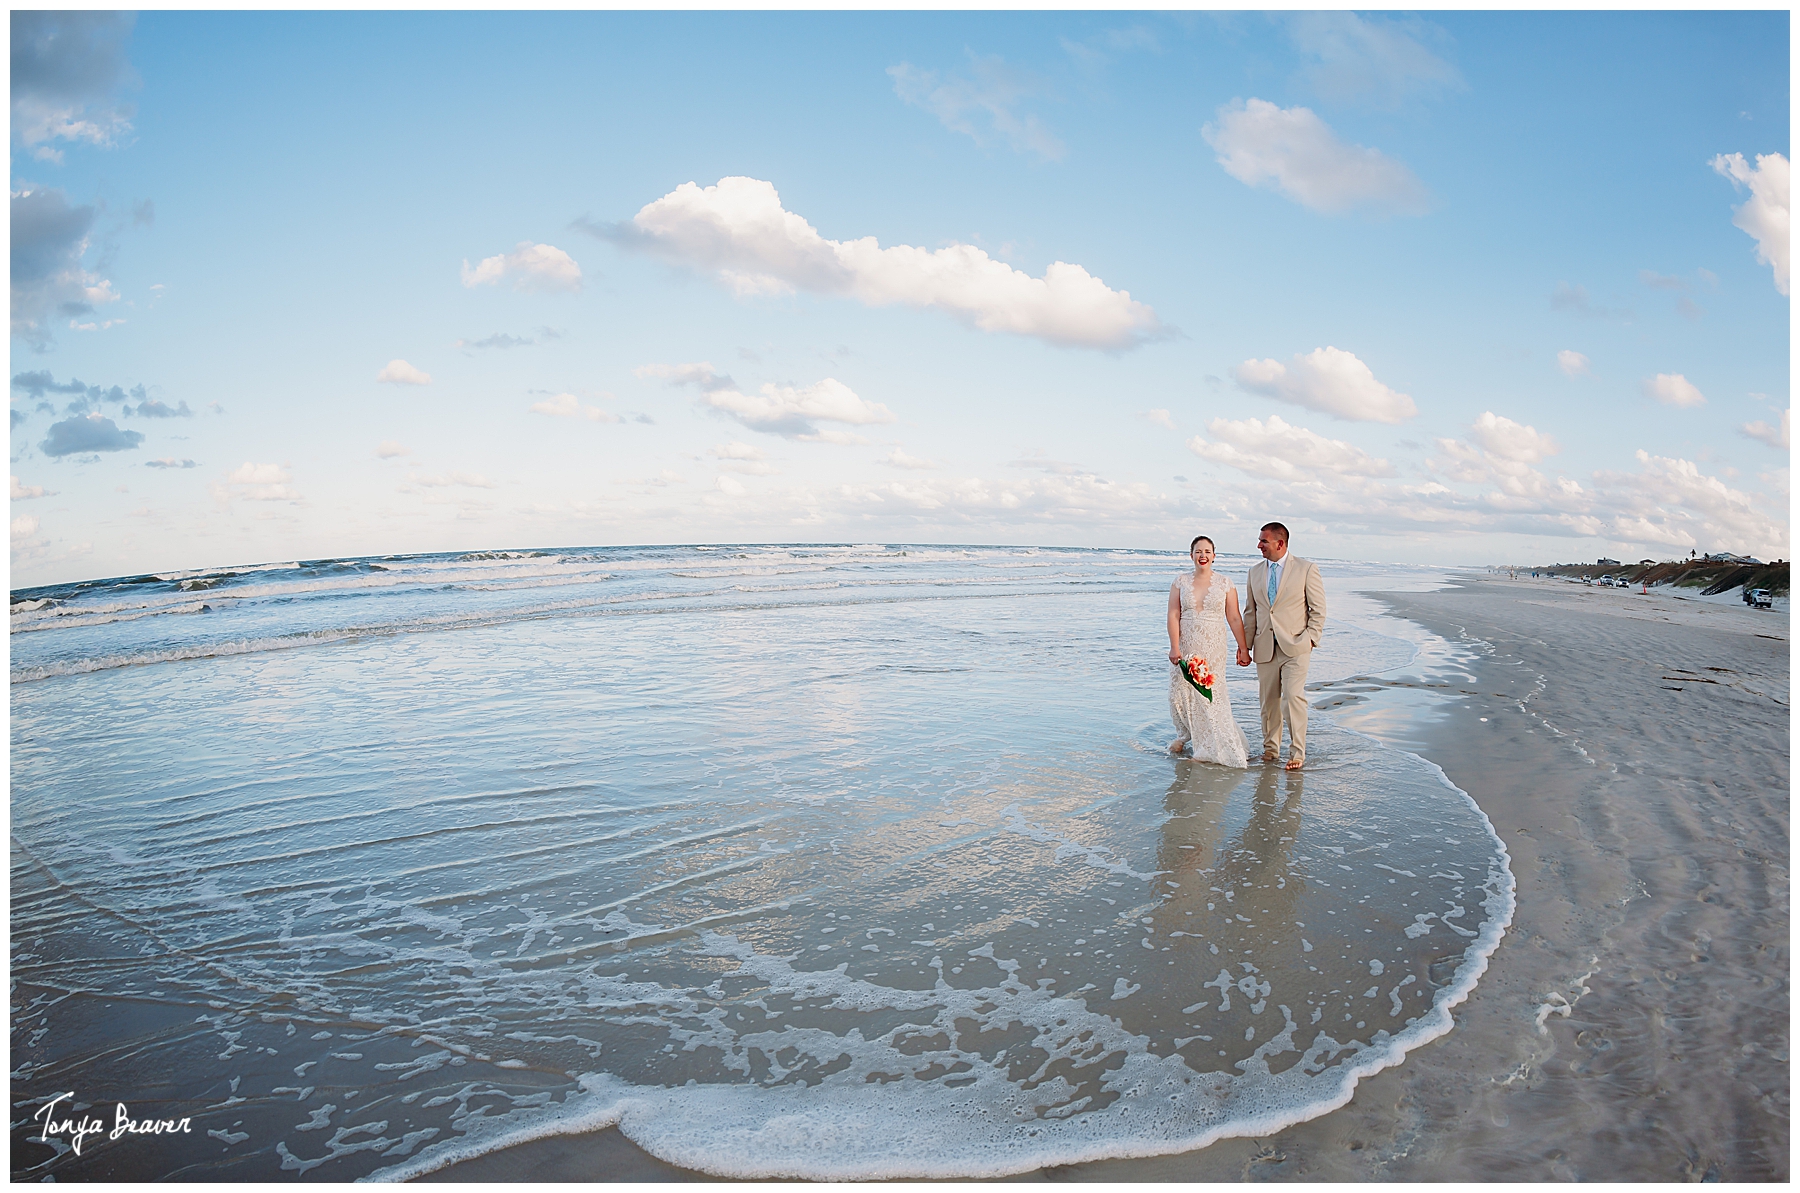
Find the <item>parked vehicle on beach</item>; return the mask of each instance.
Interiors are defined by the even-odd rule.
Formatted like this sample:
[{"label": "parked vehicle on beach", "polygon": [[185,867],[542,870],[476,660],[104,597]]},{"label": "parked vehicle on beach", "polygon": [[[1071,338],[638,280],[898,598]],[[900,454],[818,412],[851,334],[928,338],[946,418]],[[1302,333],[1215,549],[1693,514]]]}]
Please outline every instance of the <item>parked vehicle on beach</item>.
[{"label": "parked vehicle on beach", "polygon": [[1746,587],[1743,593],[1743,602],[1753,608],[1764,609],[1773,609],[1773,595],[1766,589],[1753,589]]}]

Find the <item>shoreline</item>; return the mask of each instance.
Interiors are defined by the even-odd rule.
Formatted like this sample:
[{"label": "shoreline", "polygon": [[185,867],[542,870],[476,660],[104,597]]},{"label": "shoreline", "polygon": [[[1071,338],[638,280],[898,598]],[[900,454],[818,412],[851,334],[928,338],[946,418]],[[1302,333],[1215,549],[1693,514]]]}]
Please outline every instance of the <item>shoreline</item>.
[{"label": "shoreline", "polygon": [[[1360,1084],[1349,1106],[1266,1138],[1225,1140],[1199,1153],[1081,1168],[1081,1180],[1784,1180],[1788,1179],[1787,617],[1633,593],[1633,605],[1578,587],[1465,575],[1451,591],[1380,595],[1394,613],[1481,651],[1471,682],[1401,745],[1437,763],[1487,814],[1510,851],[1518,898],[1512,927],[1468,1001],[1456,1009],[1457,1029]],[[1314,707],[1347,709],[1397,688],[1446,686],[1397,676],[1321,686]],[[1665,688],[1660,677],[1684,673],[1695,680]]]},{"label": "shoreline", "polygon": [[[1359,1084],[1350,1104],[1267,1137],[1226,1138],[1194,1152],[1043,1168],[1005,1180],[1346,1180],[1587,1179],[1787,1179],[1787,618],[1728,606],[1483,576],[1458,576],[1455,590],[1371,595],[1395,613],[1479,654],[1465,683],[1399,671],[1317,685],[1313,707],[1433,762],[1486,813],[1510,852],[1518,900],[1511,927],[1470,997],[1453,1011],[1457,1028]],[[715,1180],[660,1161],[610,1127],[592,1134],[541,1139],[450,1165],[418,1180]],[[1752,809],[1732,799],[1760,770],[1762,797]],[[1663,675],[1692,674],[1680,693],[1644,686]]]}]

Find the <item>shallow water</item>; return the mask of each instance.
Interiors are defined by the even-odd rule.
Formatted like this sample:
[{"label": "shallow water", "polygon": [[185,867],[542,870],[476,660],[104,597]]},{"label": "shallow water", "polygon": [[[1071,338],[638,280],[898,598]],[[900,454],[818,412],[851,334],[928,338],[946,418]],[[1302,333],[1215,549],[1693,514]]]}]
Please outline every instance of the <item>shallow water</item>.
[{"label": "shallow water", "polygon": [[[1348,1098],[1356,1080],[1449,1028],[1448,1009],[1477,979],[1512,907],[1506,854],[1479,811],[1429,763],[1315,715],[1303,776],[1169,758],[1162,606],[1180,555],[1102,551],[850,547],[617,549],[528,555],[333,561],[13,594],[14,1176],[238,1177],[403,1175],[524,1137],[615,1124],[658,1157],[721,1176],[986,1176],[1091,1158],[1171,1152],[1318,1114]],[[1324,563],[1334,617],[1310,679],[1334,686],[1455,648],[1380,615],[1354,588],[1435,587],[1431,570]],[[193,1135],[61,1146],[39,1142],[33,1111],[68,1089],[81,1102],[195,1116]],[[1253,672],[1230,669],[1236,716],[1255,738]],[[1247,559],[1221,560],[1241,585]]]}]

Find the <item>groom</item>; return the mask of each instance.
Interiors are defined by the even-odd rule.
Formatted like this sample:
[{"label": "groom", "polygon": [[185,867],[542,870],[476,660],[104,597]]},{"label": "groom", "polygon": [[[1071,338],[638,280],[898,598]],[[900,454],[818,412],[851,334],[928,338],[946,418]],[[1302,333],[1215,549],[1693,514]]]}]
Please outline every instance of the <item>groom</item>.
[{"label": "groom", "polygon": [[[1324,591],[1317,567],[1309,561],[1288,554],[1289,531],[1282,523],[1272,522],[1262,527],[1257,545],[1266,562],[1252,566],[1249,575],[1249,598],[1243,617],[1246,638],[1253,646],[1258,671],[1264,762],[1277,760],[1283,716],[1288,724],[1290,748],[1287,770],[1299,770],[1304,766],[1307,708],[1304,687],[1311,652],[1320,640],[1325,617]],[[1250,650],[1238,649],[1237,664],[1246,667],[1251,660]]]}]

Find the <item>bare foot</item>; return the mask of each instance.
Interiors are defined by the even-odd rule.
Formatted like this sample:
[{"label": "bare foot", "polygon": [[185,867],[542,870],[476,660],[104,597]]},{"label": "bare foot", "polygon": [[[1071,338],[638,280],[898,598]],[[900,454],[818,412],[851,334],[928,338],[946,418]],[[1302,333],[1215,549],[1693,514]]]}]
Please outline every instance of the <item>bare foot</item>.
[{"label": "bare foot", "polygon": [[1297,771],[1302,769],[1304,765],[1304,758],[1290,758],[1283,769],[1290,771]]},{"label": "bare foot", "polygon": [[1273,762],[1277,760],[1278,755],[1276,751],[1272,750],[1265,750],[1262,756],[1262,761],[1267,762]]},{"label": "bare foot", "polygon": [[1186,739],[1178,739],[1169,745],[1168,751],[1173,754],[1178,754],[1183,752],[1188,744]]}]

